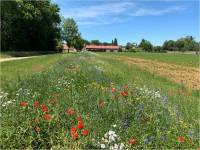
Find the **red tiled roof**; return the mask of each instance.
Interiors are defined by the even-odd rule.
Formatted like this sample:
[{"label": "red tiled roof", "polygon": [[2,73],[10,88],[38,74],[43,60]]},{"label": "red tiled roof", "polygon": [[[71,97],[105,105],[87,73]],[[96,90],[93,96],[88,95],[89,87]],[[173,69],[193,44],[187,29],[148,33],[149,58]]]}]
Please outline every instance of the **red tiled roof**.
[{"label": "red tiled roof", "polygon": [[114,49],[112,50],[116,49],[119,49],[119,46],[115,46],[111,45],[112,46],[98,45],[86,45],[86,47],[84,48],[89,49]]}]

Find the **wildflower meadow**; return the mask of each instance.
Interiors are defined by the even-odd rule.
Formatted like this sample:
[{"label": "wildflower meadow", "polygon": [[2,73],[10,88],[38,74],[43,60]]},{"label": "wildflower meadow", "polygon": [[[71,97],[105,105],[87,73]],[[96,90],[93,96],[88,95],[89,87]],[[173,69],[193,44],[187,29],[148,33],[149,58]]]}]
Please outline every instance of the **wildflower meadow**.
[{"label": "wildflower meadow", "polygon": [[[132,78],[131,79],[128,72],[135,71],[133,68],[124,68],[125,64],[110,60],[104,59],[93,53],[72,54],[69,58],[60,60],[45,71],[35,73],[19,79],[15,82],[8,85],[1,89],[0,95],[1,111],[0,117],[1,121],[1,141],[0,148],[3,149],[108,149],[112,150],[133,149],[198,149],[199,145],[199,127],[197,105],[197,99],[194,97],[179,95],[174,92],[165,91],[164,89],[146,85],[145,83],[141,84],[140,79]],[[186,101],[191,103],[186,106]]]}]

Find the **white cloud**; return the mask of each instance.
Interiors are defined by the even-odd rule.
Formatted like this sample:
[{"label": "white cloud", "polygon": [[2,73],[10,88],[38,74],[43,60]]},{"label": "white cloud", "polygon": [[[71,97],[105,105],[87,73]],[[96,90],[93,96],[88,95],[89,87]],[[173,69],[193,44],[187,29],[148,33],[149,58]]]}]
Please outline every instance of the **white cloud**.
[{"label": "white cloud", "polygon": [[62,10],[62,14],[65,18],[69,17],[73,17],[80,25],[102,25],[118,23],[126,22],[128,20],[133,19],[134,16],[154,16],[163,15],[167,13],[171,13],[181,11],[185,9],[184,7],[178,5],[165,8],[164,9],[151,7],[152,8],[148,8],[141,3],[130,1],[126,2],[122,1],[122,2],[117,1],[119,2],[110,2],[98,3],[98,1],[95,5],[83,6],[68,8],[66,10]]},{"label": "white cloud", "polygon": [[75,8],[70,10],[67,10],[65,14],[63,15],[66,17],[84,18],[93,18],[101,16],[110,15],[114,15],[125,12],[127,10],[133,5],[133,3],[127,2],[116,2],[114,3],[106,3],[98,5],[97,5],[86,7]]},{"label": "white cloud", "polygon": [[163,14],[175,12],[184,10],[185,9],[184,7],[180,7],[176,6],[177,7],[171,7],[167,8],[160,10],[162,9],[147,8],[140,8],[136,9],[136,11],[132,13],[129,14],[132,16],[152,16],[163,15]]}]

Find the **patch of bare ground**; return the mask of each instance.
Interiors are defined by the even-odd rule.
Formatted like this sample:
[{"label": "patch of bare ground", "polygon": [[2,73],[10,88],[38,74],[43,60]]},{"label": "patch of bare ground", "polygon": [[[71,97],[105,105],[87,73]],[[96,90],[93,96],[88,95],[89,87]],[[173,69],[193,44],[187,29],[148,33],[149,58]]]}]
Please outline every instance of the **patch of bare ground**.
[{"label": "patch of bare ground", "polygon": [[125,56],[116,56],[118,57],[113,57],[113,59],[125,62],[129,64],[130,65],[135,65],[143,69],[155,74],[166,77],[171,80],[177,83],[181,84],[190,89],[200,89],[200,70],[199,68],[180,66],[182,65],[170,64],[162,62],[155,61],[137,58],[132,58]]}]

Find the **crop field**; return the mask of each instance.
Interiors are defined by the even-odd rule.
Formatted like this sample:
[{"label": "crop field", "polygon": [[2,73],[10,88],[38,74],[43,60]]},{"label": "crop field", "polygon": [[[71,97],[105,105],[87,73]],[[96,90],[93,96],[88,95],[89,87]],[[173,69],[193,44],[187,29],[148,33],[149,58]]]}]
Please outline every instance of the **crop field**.
[{"label": "crop field", "polygon": [[194,149],[198,149],[200,144],[199,135],[199,113],[198,109],[199,105],[199,67],[198,56],[191,55],[125,53],[97,53],[81,52],[83,53],[65,54],[57,54],[28,59],[5,62],[1,63],[1,89],[0,94],[1,112],[0,116],[1,122],[1,126],[0,130],[1,138],[0,148],[3,149]]}]

